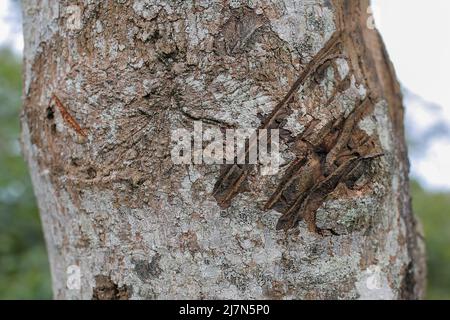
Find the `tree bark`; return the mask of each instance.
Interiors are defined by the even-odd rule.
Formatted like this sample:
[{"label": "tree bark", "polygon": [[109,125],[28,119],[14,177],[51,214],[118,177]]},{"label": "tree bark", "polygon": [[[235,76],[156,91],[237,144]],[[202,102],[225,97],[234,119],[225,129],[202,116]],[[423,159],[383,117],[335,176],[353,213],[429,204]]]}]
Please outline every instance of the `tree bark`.
[{"label": "tree bark", "polygon": [[[24,107],[21,120],[23,150],[29,166],[41,214],[50,261],[55,299],[218,299],[422,299],[425,273],[422,240],[410,206],[407,151],[404,138],[402,97],[393,69],[377,31],[369,27],[368,1],[352,0],[277,0],[205,1],[150,0],[80,1],[28,1],[23,2],[25,43],[24,62]],[[263,177],[255,167],[231,165],[175,165],[171,158],[171,131],[181,127],[192,130],[195,119],[212,128],[280,128],[280,148],[283,167],[277,175]],[[71,267],[80,267],[81,287],[75,288],[69,284]]]}]

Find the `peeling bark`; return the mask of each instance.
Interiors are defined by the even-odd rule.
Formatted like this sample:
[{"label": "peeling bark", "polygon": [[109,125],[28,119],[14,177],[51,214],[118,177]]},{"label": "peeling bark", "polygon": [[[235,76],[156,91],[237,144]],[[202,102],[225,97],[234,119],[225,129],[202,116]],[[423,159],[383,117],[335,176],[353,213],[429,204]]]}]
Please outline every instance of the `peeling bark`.
[{"label": "peeling bark", "polygon": [[[24,1],[24,107],[21,120],[23,149],[28,161],[44,227],[52,273],[55,299],[165,299],[169,298],[316,299],[422,299],[425,279],[423,243],[410,207],[407,152],[404,138],[402,97],[396,78],[378,32],[367,27],[368,1],[347,0],[169,1],[157,0],[77,1],[75,7],[80,9],[80,27],[73,28],[73,1]],[[210,128],[279,128],[283,134],[281,140],[282,170],[275,176],[261,176],[253,166],[175,165],[170,158],[172,129],[192,129],[194,120],[200,120]],[[68,266],[80,266],[82,286],[77,290],[67,288]]]}]

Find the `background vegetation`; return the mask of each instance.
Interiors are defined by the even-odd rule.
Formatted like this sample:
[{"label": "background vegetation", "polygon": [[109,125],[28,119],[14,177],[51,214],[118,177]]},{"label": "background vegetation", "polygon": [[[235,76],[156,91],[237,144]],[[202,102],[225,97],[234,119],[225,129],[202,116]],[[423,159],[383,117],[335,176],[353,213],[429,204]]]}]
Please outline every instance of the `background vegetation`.
[{"label": "background vegetation", "polygon": [[0,299],[44,299],[51,298],[51,289],[49,267],[40,222],[28,172],[20,151],[19,138],[19,116],[21,101],[21,64],[19,59],[7,49],[0,49]]},{"label": "background vegetation", "polygon": [[[48,299],[52,297],[48,262],[40,223],[31,185],[26,166],[22,158],[18,139],[20,130],[19,123],[21,88],[21,61],[8,50],[4,49],[0,51],[0,299]],[[412,189],[414,210],[420,217],[424,226],[428,253],[429,282],[428,299],[450,299],[450,194],[440,194],[427,192],[420,187],[418,183],[412,183]]]}]

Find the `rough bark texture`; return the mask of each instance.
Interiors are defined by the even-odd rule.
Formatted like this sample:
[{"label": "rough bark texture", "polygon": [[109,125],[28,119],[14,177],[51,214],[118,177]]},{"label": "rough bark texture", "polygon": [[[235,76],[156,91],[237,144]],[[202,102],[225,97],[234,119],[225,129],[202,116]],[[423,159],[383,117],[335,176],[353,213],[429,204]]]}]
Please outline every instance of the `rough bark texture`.
[{"label": "rough bark texture", "polygon": [[[400,89],[378,33],[367,28],[367,1],[310,0],[198,1],[157,0],[75,1],[81,9],[81,29],[68,28],[71,1],[28,1],[23,2],[25,39],[24,106],[22,117],[24,155],[28,162],[40,208],[51,266],[55,299],[273,298],[278,299],[414,299],[423,297],[424,283],[423,245],[410,206],[408,186],[408,164],[403,128],[403,110]],[[283,171],[274,176],[260,176],[255,168],[214,165],[174,165],[171,159],[171,129],[192,128],[195,118],[219,128],[279,128],[282,132]],[[81,267],[81,290],[68,290],[66,269],[73,264]]]}]

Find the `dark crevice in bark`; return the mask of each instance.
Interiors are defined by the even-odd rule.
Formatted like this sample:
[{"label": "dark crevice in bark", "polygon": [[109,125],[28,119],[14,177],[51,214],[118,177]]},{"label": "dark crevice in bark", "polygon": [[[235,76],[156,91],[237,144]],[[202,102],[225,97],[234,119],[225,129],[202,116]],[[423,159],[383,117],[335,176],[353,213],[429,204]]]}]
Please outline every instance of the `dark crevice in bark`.
[{"label": "dark crevice in bark", "polygon": [[101,275],[97,275],[95,278],[96,285],[93,290],[92,300],[128,300],[131,295],[131,289],[126,286],[119,287],[116,283],[113,282],[109,276]]}]

